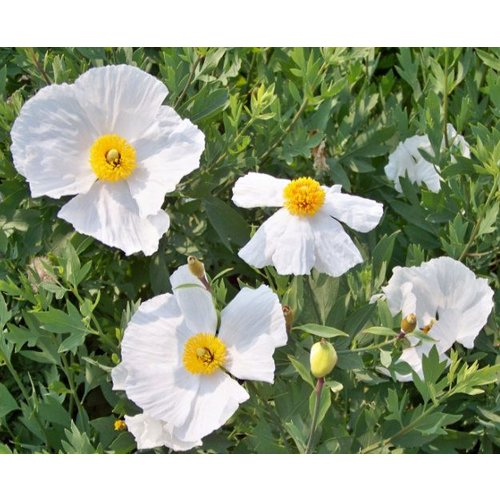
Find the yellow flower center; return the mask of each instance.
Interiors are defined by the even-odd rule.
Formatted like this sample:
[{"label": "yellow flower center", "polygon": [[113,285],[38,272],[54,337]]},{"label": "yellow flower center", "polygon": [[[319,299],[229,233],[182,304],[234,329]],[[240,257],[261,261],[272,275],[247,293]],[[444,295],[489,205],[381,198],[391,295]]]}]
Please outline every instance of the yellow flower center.
[{"label": "yellow flower center", "polygon": [[284,205],[292,215],[305,216],[313,216],[319,209],[323,205],[325,197],[325,193],[320,184],[316,181],[308,177],[302,177],[290,182],[284,189],[283,195],[285,200]]},{"label": "yellow flower center", "polygon": [[136,166],[136,153],[134,148],[124,139],[118,135],[110,134],[99,137],[92,146],[90,152],[90,162],[93,170],[98,178],[105,181],[114,182],[128,178]]},{"label": "yellow flower center", "polygon": [[186,370],[193,374],[197,374],[210,375],[220,368],[224,363],[226,356],[226,348],[224,344],[219,338],[214,335],[206,333],[198,333],[187,340],[184,346],[183,363]]}]

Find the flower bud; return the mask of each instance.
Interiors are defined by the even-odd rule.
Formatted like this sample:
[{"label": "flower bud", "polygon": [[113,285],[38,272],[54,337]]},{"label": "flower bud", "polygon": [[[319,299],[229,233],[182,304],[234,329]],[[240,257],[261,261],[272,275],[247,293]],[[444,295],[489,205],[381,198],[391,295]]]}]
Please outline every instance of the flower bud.
[{"label": "flower bud", "polygon": [[311,373],[317,378],[323,378],[331,372],[337,363],[337,354],[332,344],[323,339],[321,341],[314,344],[311,349],[310,356]]},{"label": "flower bud", "polygon": [[431,329],[436,322],[436,320],[435,319],[431,319],[429,323],[422,328],[422,332],[425,334],[428,334]]},{"label": "flower bud", "polygon": [[188,267],[191,273],[196,277],[202,280],[205,276],[205,269],[203,263],[195,257],[190,255],[187,259],[187,261]]},{"label": "flower bud", "polygon": [[405,333],[410,333],[414,331],[417,323],[415,314],[411,313],[401,320],[401,331]]},{"label": "flower bud", "polygon": [[288,306],[287,305],[283,305],[282,307],[283,313],[285,320],[286,332],[289,334],[291,330],[293,322],[294,317],[294,313],[292,309]]}]

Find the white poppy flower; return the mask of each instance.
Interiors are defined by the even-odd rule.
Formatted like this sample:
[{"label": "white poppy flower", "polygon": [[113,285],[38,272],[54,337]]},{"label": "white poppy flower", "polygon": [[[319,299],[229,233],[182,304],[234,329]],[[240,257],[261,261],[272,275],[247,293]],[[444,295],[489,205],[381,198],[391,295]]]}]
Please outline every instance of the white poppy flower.
[{"label": "white poppy flower", "polygon": [[[439,174],[439,168],[424,158],[419,150],[423,150],[432,155],[433,151],[430,141],[427,135],[416,135],[399,143],[395,151],[389,155],[389,161],[384,170],[388,178],[394,182],[395,188],[398,192],[402,192],[399,177],[407,177],[411,182],[420,186],[424,183],[430,191],[437,193],[440,189],[440,184],[441,178]],[[462,156],[470,157],[470,153],[469,146],[464,137],[458,134],[452,124],[447,124],[447,133],[450,145],[457,148]],[[445,150],[445,143],[443,138],[441,150]]]},{"label": "white poppy flower", "polygon": [[383,214],[383,204],[341,192],[341,188],[338,184],[329,188],[308,177],[303,177],[295,180],[279,179],[263,173],[249,173],[241,178],[234,184],[232,201],[238,206],[244,208],[267,207],[282,207],[262,224],[248,243],[237,254],[249,264],[258,268],[273,265],[280,275],[292,274],[297,275],[309,274],[313,267],[319,271],[338,277],[363,260],[359,251],[343,228],[341,222],[359,232],[368,232],[378,224]]},{"label": "white poppy flower", "polygon": [[[472,348],[475,339],[486,322],[493,306],[493,291],[488,285],[486,279],[476,278],[475,274],[463,264],[449,257],[440,257],[429,261],[417,267],[395,267],[387,286],[383,288],[389,309],[394,316],[401,312],[402,318],[415,313],[418,328],[431,336],[437,342],[420,342],[414,337],[410,337],[413,346],[404,349],[399,361],[406,361],[421,378],[422,376],[422,355],[428,354],[434,344],[441,359],[448,359],[444,353],[449,350],[453,343],[457,342],[468,348]],[[398,380],[407,381],[412,379],[411,374],[406,375],[397,375]]]},{"label": "white poppy flower", "polygon": [[171,275],[173,294],[164,294],[142,303],[125,330],[122,345],[122,363],[113,369],[112,376],[115,390],[125,390],[128,397],[144,410],[142,415],[126,418],[127,426],[136,438],[139,449],[164,445],[176,450],[186,450],[201,444],[201,439],[224,424],[249,396],[245,389],[231,375],[239,379],[273,382],[275,369],[273,355],[275,348],[286,344],[287,338],[284,315],[277,296],[265,284],[255,290],[243,288],[221,313],[220,327],[217,334],[217,315],[211,295],[185,264]]},{"label": "white poppy flower", "polygon": [[92,69],[83,74],[72,84],[51,85],[42,89],[24,105],[12,128],[12,153],[15,167],[28,180],[33,197],[45,195],[54,198],[70,195],[76,195],[59,210],[58,216],[71,223],[77,231],[92,236],[108,245],[122,249],[128,255],[142,250],[146,256],[157,250],[160,237],[169,229],[169,216],[161,209],[166,192],[172,192],[182,177],[199,167],[199,160],[204,147],[204,134],[187,119],[183,120],[173,109],[162,104],[168,93],[166,86],[156,78],[132,66],[120,65]]}]

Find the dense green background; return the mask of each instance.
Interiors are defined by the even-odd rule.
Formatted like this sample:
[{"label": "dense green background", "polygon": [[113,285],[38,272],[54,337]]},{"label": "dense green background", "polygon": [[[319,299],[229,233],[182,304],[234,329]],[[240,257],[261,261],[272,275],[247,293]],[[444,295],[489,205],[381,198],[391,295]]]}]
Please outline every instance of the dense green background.
[{"label": "dense green background", "polygon": [[[134,452],[136,443],[128,432],[113,430],[114,419],[139,411],[123,394],[112,392],[109,371],[119,360],[119,344],[124,328],[140,301],[170,290],[168,275],[192,253],[203,260],[212,278],[217,301],[222,307],[243,284],[269,283],[295,312],[295,326],[326,324],[350,335],[332,339],[340,358],[323,394],[316,452],[495,452],[500,445],[498,377],[498,329],[493,312],[472,351],[458,347],[449,371],[431,357],[425,366],[426,384],[402,384],[377,374],[374,367],[389,364],[402,347],[382,330],[363,331],[374,325],[397,329],[399,318],[392,319],[384,303],[368,305],[371,295],[380,291],[395,265],[414,265],[443,254],[459,259],[497,290],[500,139],[500,50],[462,49],[4,49],[0,53],[0,452]],[[64,200],[32,199],[25,179],[12,168],[9,130],[23,103],[48,83],[72,82],[89,67],[119,63],[136,65],[161,79],[171,91],[166,102],[199,126],[207,137],[200,169],[187,176],[164,203],[173,223],[155,255],[124,257],[123,253],[72,231],[72,227],[55,216]],[[366,261],[337,280],[320,275],[294,278],[276,276],[272,269],[257,273],[237,257],[237,251],[272,210],[241,210],[230,202],[232,185],[240,175],[257,170],[281,177],[312,176],[326,184],[341,183],[344,190],[385,203],[382,223],[368,235],[352,234]],[[276,352],[277,372],[275,384],[245,383],[251,397],[225,426],[204,440],[203,452],[303,452],[311,420],[313,382],[308,370],[308,350],[320,331],[311,327],[293,329],[288,345]],[[433,161],[442,168],[442,190],[436,194],[403,182],[404,194],[398,195],[382,170],[399,141],[418,133],[427,133],[435,150]],[[449,151],[440,152],[443,127],[450,121],[471,145],[472,158],[452,162]]]}]

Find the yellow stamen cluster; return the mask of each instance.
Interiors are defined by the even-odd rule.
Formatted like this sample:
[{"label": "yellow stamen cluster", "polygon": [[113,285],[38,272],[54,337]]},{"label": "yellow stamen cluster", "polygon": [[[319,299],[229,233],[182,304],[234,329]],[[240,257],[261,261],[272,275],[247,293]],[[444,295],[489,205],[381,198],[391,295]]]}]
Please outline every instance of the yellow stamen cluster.
[{"label": "yellow stamen cluster", "polygon": [[193,374],[209,375],[213,373],[217,370],[222,367],[226,357],[226,348],[224,344],[219,338],[214,335],[206,333],[198,333],[187,340],[184,346],[183,363],[187,371]]},{"label": "yellow stamen cluster", "polygon": [[120,419],[116,419],[114,423],[114,430],[117,431],[123,431],[127,429],[127,426],[124,420]]},{"label": "yellow stamen cluster", "polygon": [[118,135],[110,134],[99,137],[92,146],[90,152],[90,163],[93,170],[97,177],[101,180],[112,182],[120,181],[129,177],[136,166],[136,150],[126,140]]},{"label": "yellow stamen cluster", "polygon": [[320,208],[324,204],[325,192],[318,182],[308,177],[302,177],[292,181],[285,187],[283,192],[284,200],[284,205],[292,215],[303,216],[313,216]]}]

